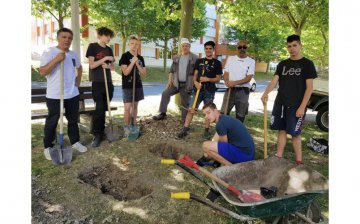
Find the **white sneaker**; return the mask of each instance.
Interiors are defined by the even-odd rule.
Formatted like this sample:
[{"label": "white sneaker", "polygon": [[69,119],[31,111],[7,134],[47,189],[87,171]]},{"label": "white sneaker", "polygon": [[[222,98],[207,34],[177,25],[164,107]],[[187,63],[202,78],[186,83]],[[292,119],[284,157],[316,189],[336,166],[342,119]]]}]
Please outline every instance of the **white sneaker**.
[{"label": "white sneaker", "polygon": [[76,143],[72,145],[72,148],[77,150],[82,153],[86,152],[87,151],[87,147],[83,146],[80,142],[76,142]]},{"label": "white sneaker", "polygon": [[44,150],[44,155],[47,160],[51,160],[50,151],[50,147],[46,148]]}]

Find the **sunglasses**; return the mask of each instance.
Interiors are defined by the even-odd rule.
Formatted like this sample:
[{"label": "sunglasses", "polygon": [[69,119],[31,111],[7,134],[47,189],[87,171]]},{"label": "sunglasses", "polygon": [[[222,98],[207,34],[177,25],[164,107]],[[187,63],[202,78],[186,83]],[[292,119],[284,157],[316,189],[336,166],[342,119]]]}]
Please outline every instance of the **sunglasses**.
[{"label": "sunglasses", "polygon": [[241,46],[241,45],[236,48],[238,49],[247,49],[247,46]]}]

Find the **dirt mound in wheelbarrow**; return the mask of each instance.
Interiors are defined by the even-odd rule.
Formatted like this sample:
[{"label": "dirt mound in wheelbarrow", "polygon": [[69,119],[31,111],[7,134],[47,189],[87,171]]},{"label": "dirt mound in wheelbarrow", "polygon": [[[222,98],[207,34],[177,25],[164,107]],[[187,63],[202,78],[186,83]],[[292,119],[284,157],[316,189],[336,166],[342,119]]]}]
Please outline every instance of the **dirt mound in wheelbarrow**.
[{"label": "dirt mound in wheelbarrow", "polygon": [[127,175],[127,173],[120,170],[115,166],[111,164],[106,164],[108,165],[94,167],[88,170],[82,172],[78,175],[78,179],[82,182],[89,184],[101,190],[102,194],[107,194],[112,196],[116,199],[122,201],[134,200],[142,197],[152,193],[152,188],[147,184],[143,182],[139,177],[135,177]]}]

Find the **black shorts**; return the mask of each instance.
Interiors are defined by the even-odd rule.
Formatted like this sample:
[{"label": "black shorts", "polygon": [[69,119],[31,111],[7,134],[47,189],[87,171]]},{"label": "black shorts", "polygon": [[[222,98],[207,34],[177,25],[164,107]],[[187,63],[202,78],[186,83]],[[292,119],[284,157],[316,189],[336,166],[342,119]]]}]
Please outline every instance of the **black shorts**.
[{"label": "black shorts", "polygon": [[[131,103],[133,99],[133,89],[123,89],[123,102],[126,103]],[[135,91],[135,102],[137,102],[144,99],[144,93],[143,88],[136,88]]]},{"label": "black shorts", "polygon": [[304,115],[300,117],[296,117],[296,112],[298,108],[285,106],[286,105],[274,104],[273,110],[272,112],[270,128],[273,130],[286,130],[286,133],[292,135],[292,136],[296,136],[300,135],[304,124],[306,109]]}]

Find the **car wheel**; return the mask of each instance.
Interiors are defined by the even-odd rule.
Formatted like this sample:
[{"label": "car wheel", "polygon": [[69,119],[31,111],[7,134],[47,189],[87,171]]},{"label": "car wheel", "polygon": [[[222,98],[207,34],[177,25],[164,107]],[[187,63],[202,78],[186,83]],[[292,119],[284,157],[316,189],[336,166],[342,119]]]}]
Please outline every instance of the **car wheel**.
[{"label": "car wheel", "polygon": [[326,107],[321,107],[318,111],[316,118],[316,122],[320,129],[324,131],[328,132],[329,128],[329,113],[328,106],[324,106]]},{"label": "car wheel", "polygon": [[250,89],[251,92],[255,92],[256,88],[256,84],[254,83],[253,83]]}]

